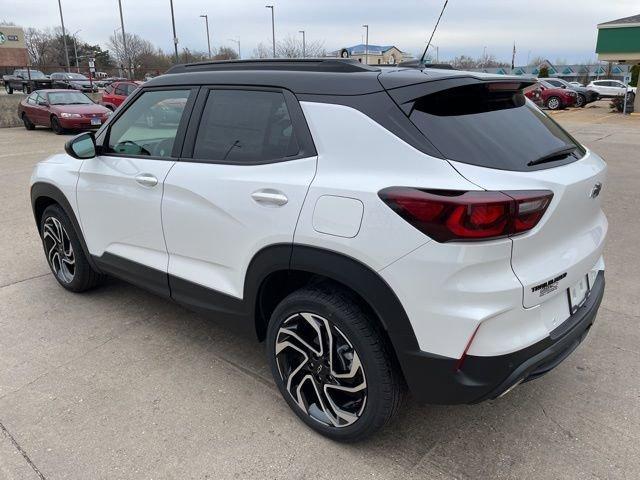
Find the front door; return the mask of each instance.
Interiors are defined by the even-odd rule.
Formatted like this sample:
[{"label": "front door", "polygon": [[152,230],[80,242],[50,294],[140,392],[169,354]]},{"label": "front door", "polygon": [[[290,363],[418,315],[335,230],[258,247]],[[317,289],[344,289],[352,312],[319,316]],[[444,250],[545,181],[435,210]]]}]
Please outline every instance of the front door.
[{"label": "front door", "polygon": [[[78,208],[87,246],[101,269],[140,284],[157,293],[169,295],[166,276],[168,257],[163,236],[160,212],[164,180],[174,164],[188,114],[188,98],[196,93],[188,89],[146,90],[110,123],[97,157],[85,161],[81,167],[77,189]],[[148,126],[148,120],[151,116],[153,128]]]}]

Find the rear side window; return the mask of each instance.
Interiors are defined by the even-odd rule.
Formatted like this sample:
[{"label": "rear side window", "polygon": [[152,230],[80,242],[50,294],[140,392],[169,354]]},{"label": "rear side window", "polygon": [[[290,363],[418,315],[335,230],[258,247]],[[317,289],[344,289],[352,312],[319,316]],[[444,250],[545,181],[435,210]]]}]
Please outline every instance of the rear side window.
[{"label": "rear side window", "polygon": [[235,163],[256,163],[274,161],[297,155],[300,150],[283,93],[268,91],[219,90],[212,90],[208,96],[197,133],[193,155],[193,159]]},{"label": "rear side window", "polygon": [[509,88],[509,84],[473,84],[439,91],[417,98],[410,113],[410,119],[447,159],[485,167],[507,170],[531,170],[532,166],[528,164],[559,151],[575,146],[575,152],[550,162],[540,163],[535,169],[557,166],[559,161],[568,163],[582,156],[584,151],[575,140],[556,123],[527,100],[522,92]]}]

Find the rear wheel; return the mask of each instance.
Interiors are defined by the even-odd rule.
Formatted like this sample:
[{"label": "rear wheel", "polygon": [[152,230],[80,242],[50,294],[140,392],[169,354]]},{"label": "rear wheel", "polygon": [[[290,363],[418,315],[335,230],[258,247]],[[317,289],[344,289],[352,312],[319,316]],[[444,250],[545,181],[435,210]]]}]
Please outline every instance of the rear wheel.
[{"label": "rear wheel", "polygon": [[5,89],[8,95],[9,94],[13,94],[13,89],[9,83],[7,81],[5,84]]},{"label": "rear wheel", "polygon": [[267,334],[267,348],[272,374],[281,393],[294,412],[312,429],[334,440],[353,441],[364,439],[388,423],[398,410],[403,394],[402,381],[377,322],[368,315],[348,293],[330,285],[304,288],[289,295],[280,303],[272,315]]},{"label": "rear wheel", "polygon": [[586,104],[586,98],[584,95],[580,94],[578,94],[576,100],[575,106],[580,108],[585,106]]},{"label": "rear wheel", "polygon": [[64,129],[61,125],[57,117],[52,115],[51,120],[51,129],[58,135],[60,135],[64,133]]},{"label": "rear wheel", "polygon": [[81,292],[94,287],[102,280],[102,276],[93,270],[86,257],[80,243],[79,237],[67,215],[59,205],[55,204],[46,208],[40,221],[40,232],[47,261],[58,283],[66,289],[75,292]]},{"label": "rear wheel", "polygon": [[22,115],[22,120],[24,125],[27,130],[33,130],[35,129],[35,125],[29,120],[25,112]]},{"label": "rear wheel", "polygon": [[551,110],[555,110],[560,109],[562,105],[560,100],[558,97],[552,96],[547,99],[546,106]]}]

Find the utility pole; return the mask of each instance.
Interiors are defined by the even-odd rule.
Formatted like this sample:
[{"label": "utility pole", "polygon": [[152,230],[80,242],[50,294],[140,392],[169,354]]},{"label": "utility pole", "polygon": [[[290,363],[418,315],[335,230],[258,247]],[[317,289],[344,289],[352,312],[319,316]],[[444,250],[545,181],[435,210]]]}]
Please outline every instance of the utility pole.
[{"label": "utility pole", "polygon": [[[129,80],[133,80],[132,60],[128,52],[126,41],[126,36],[124,27],[122,7],[121,0],[118,0],[119,6],[119,10],[121,25],[122,36],[123,52],[128,64]],[[115,32],[114,35],[115,37]]]},{"label": "utility pole", "polygon": [[265,8],[267,8],[271,9],[272,25],[272,38],[273,54],[273,58],[276,58],[276,52],[275,31],[274,10],[274,5],[266,5]]},{"label": "utility pole", "polygon": [[298,32],[302,34],[302,57],[305,58],[306,58],[306,47],[305,36],[305,32],[306,31],[302,30]]},{"label": "utility pole", "polygon": [[228,39],[228,40],[233,42],[237,44],[238,52],[238,59],[241,59],[241,51],[240,38],[236,39]]},{"label": "utility pole", "polygon": [[369,25],[367,24],[361,26],[365,28],[366,28],[366,36],[365,55],[365,64],[369,65],[368,64],[368,59],[369,39]]},{"label": "utility pole", "polygon": [[61,0],[58,0],[59,8],[61,23],[62,31],[63,43],[64,47],[67,72],[70,72],[70,64],[67,45],[66,39],[66,35],[63,17],[62,9],[61,4]]},{"label": "utility pole", "polygon": [[173,36],[173,40],[175,53],[175,60],[177,64],[179,62],[178,49],[178,39],[176,34],[175,21],[173,5],[173,0],[170,0],[171,17],[172,21]]},{"label": "utility pole", "polygon": [[73,34],[74,48],[74,52],[76,67],[77,73],[80,73],[79,64],[79,62],[77,50],[77,42],[76,35],[82,30],[80,29]]},{"label": "utility pole", "polygon": [[212,58],[211,51],[210,37],[209,33],[208,16],[209,15],[205,14],[199,16],[205,19],[206,28],[206,32],[208,45],[208,49],[209,59],[211,59]]}]

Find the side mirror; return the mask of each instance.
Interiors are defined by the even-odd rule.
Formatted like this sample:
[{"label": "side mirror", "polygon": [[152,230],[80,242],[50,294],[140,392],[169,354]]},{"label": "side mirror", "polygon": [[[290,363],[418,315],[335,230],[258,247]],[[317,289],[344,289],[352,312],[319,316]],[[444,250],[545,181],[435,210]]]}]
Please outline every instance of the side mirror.
[{"label": "side mirror", "polygon": [[76,136],[65,143],[65,151],[71,156],[77,159],[85,159],[94,158],[96,155],[96,145],[94,136],[92,132],[85,132]]}]

